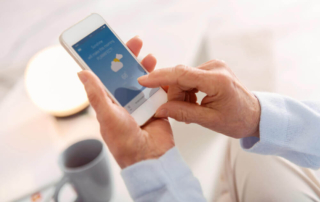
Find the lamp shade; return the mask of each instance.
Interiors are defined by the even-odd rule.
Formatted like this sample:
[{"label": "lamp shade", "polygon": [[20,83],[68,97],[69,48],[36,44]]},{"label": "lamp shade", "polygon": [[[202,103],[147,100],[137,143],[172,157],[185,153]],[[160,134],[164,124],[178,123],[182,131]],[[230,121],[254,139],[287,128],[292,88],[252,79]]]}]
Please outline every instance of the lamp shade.
[{"label": "lamp shade", "polygon": [[25,73],[25,85],[28,93],[32,101],[41,109],[46,112],[58,117],[64,117],[72,115],[79,112],[87,107],[89,103],[84,88],[76,73],[82,70],[73,59],[60,45],[49,47],[42,50],[32,57],[28,63]]}]

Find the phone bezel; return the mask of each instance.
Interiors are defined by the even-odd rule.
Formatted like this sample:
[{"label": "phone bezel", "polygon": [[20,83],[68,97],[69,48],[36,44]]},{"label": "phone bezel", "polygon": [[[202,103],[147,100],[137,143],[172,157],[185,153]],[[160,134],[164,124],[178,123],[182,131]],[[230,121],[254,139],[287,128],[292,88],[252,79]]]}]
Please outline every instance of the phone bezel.
[{"label": "phone bezel", "polygon": [[[125,44],[114,31],[107,23],[99,14],[94,13],[84,19],[71,27],[62,33],[59,38],[61,44],[80,66],[83,69],[92,71],[90,68],[77,53],[72,47],[72,46],[91,33],[100,27],[105,24],[124,46],[127,50],[148,74],[148,72],[141,64],[134,55],[128,48]],[[130,115],[136,120],[136,121],[140,126],[146,123],[154,114],[159,107],[163,104],[167,102],[167,96],[165,91],[161,87],[152,97],[147,100]],[[104,85],[104,87],[108,94],[113,100],[116,104],[121,105],[108,89]]]}]

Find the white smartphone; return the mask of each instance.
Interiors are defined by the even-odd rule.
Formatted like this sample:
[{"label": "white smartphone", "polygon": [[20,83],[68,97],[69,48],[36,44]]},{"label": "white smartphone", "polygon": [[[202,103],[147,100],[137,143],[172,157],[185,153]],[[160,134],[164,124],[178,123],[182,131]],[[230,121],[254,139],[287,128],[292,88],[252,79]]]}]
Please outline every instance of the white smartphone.
[{"label": "white smartphone", "polygon": [[103,18],[97,14],[92,14],[86,18],[65,31],[61,34],[60,39],[61,44],[83,69],[90,70],[97,75],[104,85],[107,92],[114,101],[114,102],[123,107],[131,114],[139,125],[142,125],[150,119],[161,105],[167,102],[167,96],[165,91],[161,88],[146,88],[138,83],[137,78],[148,73],[138,61],[137,59],[116,34],[107,24]]}]

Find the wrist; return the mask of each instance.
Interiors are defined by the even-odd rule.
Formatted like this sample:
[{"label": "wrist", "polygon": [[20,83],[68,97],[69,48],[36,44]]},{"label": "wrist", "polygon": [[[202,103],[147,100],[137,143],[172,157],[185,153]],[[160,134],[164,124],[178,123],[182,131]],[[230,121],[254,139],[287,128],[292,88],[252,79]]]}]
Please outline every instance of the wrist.
[{"label": "wrist", "polygon": [[253,137],[258,137],[259,139],[260,135],[259,127],[261,112],[261,108],[260,103],[257,97],[253,94],[251,95],[253,96],[252,99],[253,104],[252,117],[252,133],[248,136]]},{"label": "wrist", "polygon": [[168,151],[174,147],[174,145],[169,149],[160,153],[151,153],[145,154],[140,153],[135,156],[130,156],[132,157],[127,156],[120,159],[119,159],[118,163],[122,170],[128,167],[138,163],[144,161],[155,159],[159,159],[162,156]]},{"label": "wrist", "polygon": [[154,159],[158,159],[175,146],[173,139],[171,143],[172,144],[164,144],[160,146],[158,145],[149,145],[146,141],[144,145],[142,145],[138,146],[137,144],[135,148],[138,150],[132,150],[122,153],[122,155],[116,158],[118,163],[121,168],[122,169],[143,161]]}]

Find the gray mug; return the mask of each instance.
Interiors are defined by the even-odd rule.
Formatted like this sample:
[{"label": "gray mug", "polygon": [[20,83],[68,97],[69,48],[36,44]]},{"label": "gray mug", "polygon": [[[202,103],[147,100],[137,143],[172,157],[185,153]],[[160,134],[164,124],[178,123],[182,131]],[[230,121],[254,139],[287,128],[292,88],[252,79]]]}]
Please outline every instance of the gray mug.
[{"label": "gray mug", "polygon": [[110,200],[112,192],[112,183],[110,173],[110,169],[108,160],[106,150],[102,142],[98,140],[94,139],[88,139],[76,143],[67,148],[61,155],[59,161],[60,166],[64,174],[64,176],[59,183],[57,183],[56,189],[53,197],[55,202],[59,202],[58,201],[59,192],[65,183],[70,183],[73,187],[76,192],[78,197],[76,201],[79,202],[105,202]]}]

